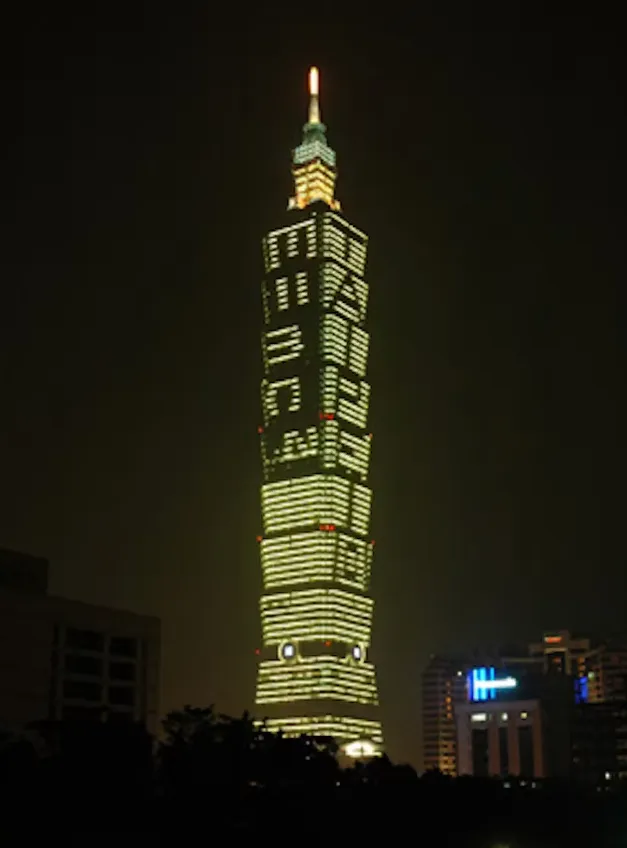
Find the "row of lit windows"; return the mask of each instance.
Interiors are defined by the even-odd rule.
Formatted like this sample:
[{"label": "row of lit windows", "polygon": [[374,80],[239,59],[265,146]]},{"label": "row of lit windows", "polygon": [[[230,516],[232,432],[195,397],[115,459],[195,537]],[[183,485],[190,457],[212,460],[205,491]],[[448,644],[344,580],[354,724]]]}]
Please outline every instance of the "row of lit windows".
[{"label": "row of lit windows", "polygon": [[291,413],[299,411],[301,407],[302,398],[301,394],[300,381],[298,377],[292,377],[271,382],[264,380],[261,385],[262,395],[262,405],[264,416],[264,423],[267,425],[272,419],[280,414],[281,410],[278,399],[280,391],[286,401],[283,405],[284,411]]},{"label": "row of lit windows", "polygon": [[326,659],[336,659],[334,664],[321,664],[318,658],[307,658],[287,663],[280,660],[265,661],[259,665],[259,686],[263,686],[267,694],[276,693],[284,693],[287,688],[302,693],[322,690],[326,687],[334,687],[336,691],[358,694],[376,699],[376,686],[374,669],[371,664],[357,664],[346,659],[327,656]]},{"label": "row of lit windows", "polygon": [[304,349],[302,338],[302,333],[298,325],[294,324],[267,331],[262,337],[263,354],[266,371],[273,366],[299,357]]},{"label": "row of lit windows", "polygon": [[369,343],[369,336],[367,332],[336,313],[324,313],[321,324],[321,356],[323,360],[331,360],[356,372],[360,377],[364,377],[366,372]]},{"label": "row of lit windows", "polygon": [[350,664],[346,659],[328,656],[303,658],[294,664],[286,664],[278,660],[260,662],[256,696],[255,700],[257,704],[265,704],[300,700],[329,699],[349,701],[367,704],[377,704],[377,690],[373,665],[364,663],[360,665]]},{"label": "row of lit windows", "polygon": [[335,189],[335,173],[319,160],[309,165],[294,170],[294,179],[296,191],[296,197],[292,198],[292,203],[302,209],[317,200],[322,200],[330,206],[334,205],[333,193]]},{"label": "row of lit windows", "polygon": [[[322,317],[320,353],[323,360],[330,360],[354,371],[361,377],[365,376],[367,361],[369,341],[368,333],[351,323],[346,318],[334,313],[327,313]],[[272,367],[284,362],[297,359],[301,356],[305,348],[300,327],[296,323],[268,331],[262,335],[262,349],[265,369],[267,373]]]},{"label": "row of lit windows", "polygon": [[265,678],[280,681],[291,679],[295,681],[299,679],[308,680],[325,678],[354,683],[356,685],[369,685],[375,681],[374,666],[370,663],[356,663],[345,657],[341,657],[329,654],[322,654],[317,656],[298,657],[296,662],[285,662],[281,659],[263,660],[259,663],[259,669]]},{"label": "row of lit windows", "polygon": [[332,580],[363,591],[367,590],[370,578],[373,549],[372,543],[350,537],[343,533],[318,530],[276,538],[262,539],[261,544],[261,561],[265,588],[269,589],[298,584]]},{"label": "row of lit windows", "polygon": [[264,280],[262,284],[262,294],[264,313],[264,320],[266,324],[270,323],[273,312],[287,311],[291,306],[304,306],[310,303],[307,271],[297,271],[293,277],[284,276],[268,281]]},{"label": "row of lit windows", "polygon": [[321,445],[322,449],[322,463],[324,468],[332,468],[337,466],[344,467],[358,474],[363,483],[366,480],[369,466],[371,441],[369,435],[357,436],[341,430],[337,420],[323,421]]},{"label": "row of lit windows", "polygon": [[304,231],[306,239],[306,254],[307,258],[313,258],[316,254],[316,228],[314,216],[304,221],[270,232],[263,240],[262,245],[266,272],[279,268],[281,264],[279,244],[282,239],[288,240],[291,234],[300,230]]},{"label": "row of lit windows", "polygon": [[[275,280],[277,307],[277,311],[284,311],[288,309],[290,305],[289,290],[289,277],[282,277]],[[301,306],[309,304],[309,296],[307,282],[307,272],[297,272],[295,276],[296,288],[296,305]]]},{"label": "row of lit windows", "polygon": [[321,392],[323,409],[327,412],[336,412],[339,417],[352,424],[359,429],[365,429],[367,425],[370,393],[370,385],[364,381],[357,383],[344,377],[340,377],[339,369],[335,366],[326,366],[321,373]]},{"label": "row of lit windows", "polygon": [[[364,431],[367,427],[370,393],[370,385],[364,380],[357,382],[341,376],[337,366],[325,366],[321,371],[321,390],[320,397],[324,420],[331,420],[336,416]],[[261,386],[264,422],[266,426],[283,412],[294,413],[301,409],[302,398],[300,380],[298,376],[273,381],[263,380]],[[279,403],[279,394],[281,394],[281,403]]]},{"label": "row of lit windows", "polygon": [[283,731],[286,736],[299,736],[303,734],[324,737],[332,737],[340,741],[367,738],[380,745],[383,741],[381,726],[379,722],[347,717],[326,716],[320,716],[304,717],[298,716],[280,719],[271,719],[258,724],[263,724],[271,731]]},{"label": "row of lit windows", "polygon": [[297,193],[304,184],[317,180],[333,188],[335,183],[335,174],[333,170],[328,168],[326,164],[318,160],[293,169],[293,174],[295,182]]},{"label": "row of lit windows", "polygon": [[337,420],[323,420],[316,426],[307,427],[304,431],[290,430],[284,433],[281,441],[269,458],[265,454],[265,441],[263,447],[264,461],[272,465],[288,463],[314,457],[321,453],[323,469],[345,468],[358,476],[361,483],[366,481],[369,468],[371,439],[369,434],[358,436],[342,431]]},{"label": "row of lit windows", "polygon": [[275,463],[285,463],[312,457],[318,455],[319,445],[319,436],[317,427],[313,426],[306,428],[304,434],[297,430],[289,431],[285,433],[281,444],[274,452],[272,460]]},{"label": "row of lit windows", "polygon": [[360,276],[364,275],[366,262],[366,247],[353,238],[347,235],[325,221],[323,229],[323,257],[332,259],[349,268]]},{"label": "row of lit windows", "polygon": [[265,535],[310,525],[315,526],[327,525],[349,529],[365,537],[369,527],[372,492],[367,487],[336,476],[312,475],[311,476],[263,484],[262,490],[262,512]]},{"label": "row of lit windows", "polygon": [[321,267],[320,278],[320,298],[322,306],[326,308],[332,307],[337,312],[350,321],[357,324],[363,322],[366,316],[369,290],[368,284],[355,274],[348,273],[345,269],[332,262],[324,262]]},{"label": "row of lit windows", "polygon": [[356,238],[361,246],[365,249],[368,239],[367,235],[345,219],[331,212],[327,212],[323,215],[325,224],[328,222],[332,222],[339,231],[351,234]]},{"label": "row of lit windows", "polygon": [[330,605],[334,608],[343,608],[349,616],[362,623],[370,620],[374,606],[374,601],[369,597],[338,589],[316,587],[308,589],[286,592],[277,592],[262,596],[260,600],[260,607],[262,612],[271,613],[288,609],[300,609],[302,605],[309,606]]},{"label": "row of lit windows", "polygon": [[367,705],[378,705],[378,701],[374,696],[374,691],[361,692],[353,688],[347,688],[332,683],[313,685],[297,689],[287,686],[282,689],[271,691],[259,684],[255,701],[256,705],[266,705],[279,703],[330,699],[350,703],[357,703]]},{"label": "row of lit windows", "polygon": [[[332,212],[327,212],[322,219],[322,240],[320,253],[323,258],[333,259],[362,276],[365,270],[367,236]],[[287,243],[287,256],[292,257],[297,256],[302,251],[300,230],[304,231],[306,248],[304,256],[314,258],[318,252],[315,213],[311,218],[270,232],[263,241],[263,251],[265,268],[268,272],[281,266],[280,250],[280,240],[285,239]],[[333,195],[334,174],[321,163],[315,163],[315,172],[318,176],[316,190],[325,194],[324,199],[334,206]],[[296,205],[304,206],[314,198],[306,197],[312,188],[310,178],[304,173],[305,180],[300,191],[297,191]],[[299,179],[302,172],[298,168],[295,176]]]},{"label": "row of lit windows", "polygon": [[335,151],[322,141],[316,140],[316,141],[305,143],[298,146],[294,151],[293,156],[293,160],[295,164],[301,164],[317,157],[321,158],[331,166],[334,167],[336,163],[336,158]]},{"label": "row of lit windows", "polygon": [[344,599],[328,594],[328,590],[321,590],[321,596],[317,598],[299,596],[298,592],[278,595],[262,596],[260,603],[264,644],[268,645],[277,644],[286,639],[311,640],[358,642],[365,645],[369,644],[370,638],[373,603],[366,609],[359,609],[354,606],[355,598],[349,595]]},{"label": "row of lit windows", "polygon": [[317,188],[321,189],[327,192],[332,201],[335,182],[335,172],[319,160],[300,167],[294,168],[293,173],[295,184],[297,203],[301,198],[306,201],[306,194]]},{"label": "row of lit windows", "polygon": [[329,238],[333,238],[339,243],[344,245],[347,251],[353,251],[361,256],[365,256],[367,243],[367,238],[363,233],[359,233],[355,227],[351,225],[344,219],[336,215],[326,214],[323,218],[323,229]]}]

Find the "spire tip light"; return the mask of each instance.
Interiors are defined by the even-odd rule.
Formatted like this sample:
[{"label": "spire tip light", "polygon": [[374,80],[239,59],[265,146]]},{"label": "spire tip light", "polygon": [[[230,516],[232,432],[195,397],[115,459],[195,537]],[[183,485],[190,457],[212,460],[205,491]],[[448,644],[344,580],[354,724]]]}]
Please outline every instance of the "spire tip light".
[{"label": "spire tip light", "polygon": [[310,95],[315,96],[319,95],[319,72],[317,67],[314,66],[310,68],[309,75],[309,91]]}]

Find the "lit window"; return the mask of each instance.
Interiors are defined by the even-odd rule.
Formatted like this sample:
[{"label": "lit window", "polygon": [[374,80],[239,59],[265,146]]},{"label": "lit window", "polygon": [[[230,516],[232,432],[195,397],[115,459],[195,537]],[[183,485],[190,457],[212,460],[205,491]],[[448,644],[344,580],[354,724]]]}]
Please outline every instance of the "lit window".
[{"label": "lit window", "polygon": [[528,718],[528,713],[526,712],[521,712],[520,717],[523,721],[524,720]]},{"label": "lit window", "polygon": [[488,717],[486,713],[477,713],[471,715],[471,721],[474,722],[484,722],[488,720]]}]

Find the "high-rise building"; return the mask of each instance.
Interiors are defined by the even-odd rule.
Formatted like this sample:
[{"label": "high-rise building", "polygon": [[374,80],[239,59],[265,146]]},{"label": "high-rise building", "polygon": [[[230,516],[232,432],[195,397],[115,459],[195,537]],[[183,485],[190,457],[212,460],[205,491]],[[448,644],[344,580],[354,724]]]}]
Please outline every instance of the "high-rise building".
[{"label": "high-rise building", "polygon": [[587,660],[591,651],[591,642],[589,638],[581,637],[575,637],[567,630],[544,632],[541,642],[529,644],[528,649],[529,656],[542,662],[546,673],[557,673],[566,674],[576,678],[585,675],[587,664]]},{"label": "high-rise building", "polygon": [[447,774],[509,774],[539,777],[569,774],[579,780],[597,780],[599,775],[614,777],[627,775],[627,648],[624,641],[614,637],[599,643],[561,630],[545,632],[540,640],[524,647],[502,649],[486,654],[471,653],[460,657],[432,656],[422,675],[423,766],[425,770],[435,768]]},{"label": "high-rise building", "polygon": [[83,719],[142,722],[151,733],[156,733],[159,717],[160,621],[156,618],[48,595],[48,564],[46,560],[2,549],[0,553],[0,728],[15,729],[35,721]]},{"label": "high-rise building", "polygon": [[470,669],[467,675],[466,700],[455,707],[457,747],[457,775],[492,776],[529,778],[568,777],[571,771],[570,732],[571,717],[575,706],[572,678],[564,674],[548,674],[523,663],[519,668],[491,666]]},{"label": "high-rise building", "polygon": [[309,73],[309,118],[304,127],[302,143],[293,151],[292,166],[295,188],[284,223],[263,238],[264,265],[262,346],[264,373],[261,388],[263,423],[259,430],[264,482],[261,490],[263,533],[259,538],[264,589],[260,604],[263,644],[259,651],[256,702],[258,715],[267,717],[267,726],[291,735],[306,734],[334,737],[347,753],[372,754],[381,750],[382,740],[375,669],[370,657],[373,601],[369,593],[374,542],[370,539],[371,490],[368,483],[371,440],[368,424],[370,388],[367,378],[369,339],[366,317],[369,287],[365,280],[367,236],[344,218],[335,195],[336,158],[320,116],[317,68]]},{"label": "high-rise building", "polygon": [[455,712],[456,705],[464,702],[466,694],[466,662],[462,659],[433,655],[422,675],[422,722],[423,744],[423,770],[437,769],[444,774],[455,776],[457,767],[457,750]]},{"label": "high-rise building", "polygon": [[586,675],[586,680],[588,695],[588,701],[592,703],[606,703],[627,702],[627,647],[624,641],[613,638],[602,643],[592,650],[587,658]]}]

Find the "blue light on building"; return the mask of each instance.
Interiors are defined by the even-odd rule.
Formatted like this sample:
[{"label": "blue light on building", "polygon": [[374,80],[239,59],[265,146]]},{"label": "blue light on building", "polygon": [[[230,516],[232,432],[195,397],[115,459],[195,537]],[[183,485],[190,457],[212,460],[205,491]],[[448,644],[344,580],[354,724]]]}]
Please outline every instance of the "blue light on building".
[{"label": "blue light on building", "polygon": [[518,681],[512,677],[508,676],[501,678],[496,678],[495,667],[480,667],[470,671],[467,676],[468,699],[472,702],[494,700],[497,698],[497,691],[505,689],[510,689],[514,688],[518,685]]},{"label": "blue light on building", "polygon": [[588,700],[589,694],[588,677],[584,676],[575,680],[575,703],[586,703]]}]

